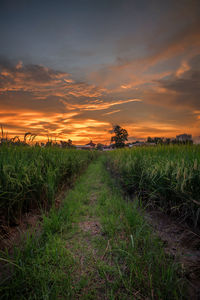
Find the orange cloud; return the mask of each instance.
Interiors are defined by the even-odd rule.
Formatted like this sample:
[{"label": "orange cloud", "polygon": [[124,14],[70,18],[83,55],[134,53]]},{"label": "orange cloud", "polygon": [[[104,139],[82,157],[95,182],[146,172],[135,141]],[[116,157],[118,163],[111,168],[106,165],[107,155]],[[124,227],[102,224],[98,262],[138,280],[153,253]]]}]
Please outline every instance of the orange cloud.
[{"label": "orange cloud", "polygon": [[119,86],[123,89],[130,89],[144,83],[148,83],[152,81],[156,75],[152,74],[152,69],[159,68],[161,64],[163,64],[172,59],[182,57],[184,62],[177,74],[181,74],[180,72],[186,71],[186,62],[196,55],[200,53],[200,24],[199,20],[195,20],[191,25],[180,30],[180,31],[164,41],[158,45],[156,38],[152,43],[147,50],[147,54],[142,57],[137,57],[129,58],[123,57],[118,58],[114,64],[105,65],[103,68],[92,73],[89,78],[93,82],[107,88],[115,88]]},{"label": "orange cloud", "polygon": [[108,112],[103,114],[102,116],[109,115],[120,112],[122,110],[113,110],[115,111]]},{"label": "orange cloud", "polygon": [[79,119],[79,112],[49,113],[32,111],[18,110],[17,112],[13,110],[0,110],[0,122],[3,126],[6,133],[11,137],[17,135],[23,140],[24,133],[28,131],[32,133],[37,135],[36,140],[39,141],[43,141],[47,140],[47,136],[54,138],[52,139],[63,140],[72,139],[74,143],[86,142],[90,139],[105,141],[108,134],[108,128],[110,128],[110,123],[108,122],[85,118]]},{"label": "orange cloud", "polygon": [[179,77],[184,73],[189,70],[190,70],[190,67],[186,61],[183,61],[181,65],[177,71],[176,72],[176,76]]},{"label": "orange cloud", "polygon": [[39,65],[31,65],[23,66],[22,62],[19,62],[16,66],[8,67],[7,65],[0,62],[0,94],[7,92],[17,92],[15,91],[31,92],[36,98],[40,99],[44,99],[49,96],[66,97],[71,95],[75,97],[97,97],[101,96],[105,89],[98,88],[94,85],[92,85],[82,82],[76,82],[70,78],[68,73],[53,70],[43,66]]},{"label": "orange cloud", "polygon": [[69,126],[69,127],[74,128],[80,128],[78,129],[82,128],[95,127],[95,128],[98,127],[107,126],[111,125],[107,122],[102,122],[91,119],[87,119],[85,120],[83,121],[85,122],[79,122],[79,123],[77,122],[70,125]]},{"label": "orange cloud", "polygon": [[[37,66],[33,65],[25,66],[20,61],[16,66],[4,67],[0,66],[0,122],[6,129],[10,135],[18,135],[22,137],[25,132],[29,131],[37,135],[37,140],[45,140],[47,135],[59,140],[71,139],[76,143],[84,143],[91,139],[95,142],[110,143],[111,123],[115,122],[128,130],[130,137],[145,138],[150,135],[155,136],[174,136],[179,133],[186,132],[189,123],[192,135],[197,133],[199,126],[199,114],[198,97],[194,99],[190,98],[189,102],[185,101],[186,96],[182,92],[190,96],[192,91],[196,90],[198,96],[198,72],[194,68],[197,64],[198,58],[193,62],[183,59],[182,64],[174,71],[165,71],[154,74],[142,72],[146,68],[141,67],[141,74],[139,70],[133,74],[125,73],[125,77],[119,80],[117,87],[107,89],[90,84],[76,81],[71,79],[68,73],[52,70],[43,66]],[[185,114],[184,100],[192,110],[188,123],[181,121],[180,108]],[[165,116],[166,107],[171,115],[177,108],[178,114],[174,118],[173,122]],[[141,102],[141,104],[132,106],[127,103]],[[150,117],[150,110],[154,112],[154,118]],[[123,109],[118,109],[117,105],[124,105]],[[119,77],[111,74],[114,79]],[[159,108],[163,106],[163,111]]]},{"label": "orange cloud", "polygon": [[127,124],[126,130],[127,128],[129,135],[130,139],[132,135],[135,139],[145,138],[146,140],[147,136],[155,137],[157,136],[162,137],[177,137],[175,136],[184,132],[188,132],[188,127],[186,126],[181,126],[177,124],[169,125],[168,123],[160,122],[142,121],[135,124]]},{"label": "orange cloud", "polygon": [[76,109],[88,111],[104,110],[116,105],[119,105],[132,102],[142,102],[142,100],[140,99],[128,99],[126,100],[121,100],[109,102],[103,102],[102,100],[96,101],[93,104],[92,102],[84,104],[74,104],[68,103],[65,101],[63,101],[63,102],[68,110],[76,110]]}]

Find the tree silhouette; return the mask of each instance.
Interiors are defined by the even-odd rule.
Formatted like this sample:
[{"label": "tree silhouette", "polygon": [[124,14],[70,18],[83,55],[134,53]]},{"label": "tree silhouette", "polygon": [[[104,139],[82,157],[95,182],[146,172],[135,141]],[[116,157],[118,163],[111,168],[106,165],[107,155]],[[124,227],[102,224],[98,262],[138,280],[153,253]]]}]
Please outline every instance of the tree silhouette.
[{"label": "tree silhouette", "polygon": [[116,135],[111,137],[111,142],[114,142],[115,143],[115,147],[117,148],[121,148],[125,146],[125,141],[129,140],[128,139],[128,134],[127,130],[122,128],[118,125],[116,125],[113,127],[113,131],[115,134]]}]

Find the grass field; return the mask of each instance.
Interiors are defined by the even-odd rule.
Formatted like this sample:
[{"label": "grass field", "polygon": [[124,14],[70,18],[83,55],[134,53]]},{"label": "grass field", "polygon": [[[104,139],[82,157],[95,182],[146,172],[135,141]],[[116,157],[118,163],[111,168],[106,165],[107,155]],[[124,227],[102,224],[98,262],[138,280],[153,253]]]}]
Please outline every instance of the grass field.
[{"label": "grass field", "polygon": [[180,146],[169,146],[147,147],[128,149],[117,150],[107,153],[107,165],[109,166],[110,170],[119,180],[124,189],[131,194],[135,194],[142,199],[144,204],[154,208],[158,208],[169,214],[172,214],[180,217],[180,220],[187,221],[194,227],[199,227],[200,223],[200,146]]},{"label": "grass field", "polygon": [[[23,213],[35,205],[44,209],[48,208],[49,212],[42,215],[40,226],[25,234],[18,246],[14,246],[11,252],[6,250],[0,252],[0,277],[1,281],[0,290],[0,299],[117,299],[162,299],[170,300],[189,299],[188,289],[183,266],[173,259],[170,255],[165,253],[164,245],[145,218],[145,207],[162,210],[164,213],[176,215],[179,220],[186,221],[198,230],[200,211],[199,207],[200,197],[200,146],[164,146],[114,150],[107,153],[102,153],[95,151],[82,151],[47,147],[1,146],[0,151],[0,165],[1,173],[0,182],[1,216],[5,215],[5,220],[9,223],[15,222]],[[54,206],[55,196],[62,184],[66,184],[75,183],[59,207]]]},{"label": "grass field", "polygon": [[0,147],[0,219],[7,224],[16,222],[24,212],[34,207],[46,208],[53,204],[55,195],[62,183],[72,183],[77,176],[83,171],[95,156],[96,153],[88,151],[81,151],[70,149],[62,149],[55,147],[48,147],[44,148],[40,147],[12,146],[5,145]]},{"label": "grass field", "polygon": [[170,299],[187,299],[187,295],[181,275],[181,267],[165,254],[162,243],[154,234],[142,215],[138,210],[138,202],[127,202],[122,193],[106,170],[101,157],[97,161],[93,162],[86,171],[76,183],[74,189],[71,190],[58,211],[52,208],[48,217],[44,217],[40,235],[28,235],[21,247],[14,248],[12,257],[5,253],[2,256],[6,275],[0,288],[1,299],[92,299]]}]

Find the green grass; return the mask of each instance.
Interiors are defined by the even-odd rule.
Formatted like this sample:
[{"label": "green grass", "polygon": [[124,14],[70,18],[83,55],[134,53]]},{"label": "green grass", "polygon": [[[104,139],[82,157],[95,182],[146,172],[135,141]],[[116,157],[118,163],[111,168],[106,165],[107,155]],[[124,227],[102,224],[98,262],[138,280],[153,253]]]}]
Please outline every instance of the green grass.
[{"label": "green grass", "polygon": [[[130,202],[122,196],[122,192],[105,169],[103,156],[88,166],[88,170],[77,181],[57,212],[53,207],[48,216],[44,217],[39,234],[34,234],[25,239],[23,247],[15,248],[13,255],[2,253],[2,259],[13,262],[10,264],[4,261],[4,267],[8,271],[0,290],[1,299],[171,299],[184,299],[183,292],[184,285],[181,276],[181,268],[170,259],[164,252],[162,243],[155,235],[143,217],[142,212],[138,212],[138,201]],[[87,224],[90,224],[89,230],[85,230]]]},{"label": "green grass", "polygon": [[137,195],[142,199],[144,204],[154,208],[158,208],[170,214],[176,215],[182,220],[188,221],[193,227],[199,227],[200,223],[200,147],[195,145],[193,146],[167,146],[147,147],[128,149],[116,150],[107,154],[107,165],[109,166],[110,170],[118,179],[124,190],[131,194]]},{"label": "green grass", "polygon": [[11,223],[20,218],[23,213],[33,207],[48,208],[52,205],[55,198],[56,193],[63,182],[68,184],[72,183],[77,176],[81,173],[96,155],[96,152],[61,149],[54,147],[49,147],[45,148],[39,147],[11,146],[5,145],[0,147],[0,216],[4,216],[4,223]]}]

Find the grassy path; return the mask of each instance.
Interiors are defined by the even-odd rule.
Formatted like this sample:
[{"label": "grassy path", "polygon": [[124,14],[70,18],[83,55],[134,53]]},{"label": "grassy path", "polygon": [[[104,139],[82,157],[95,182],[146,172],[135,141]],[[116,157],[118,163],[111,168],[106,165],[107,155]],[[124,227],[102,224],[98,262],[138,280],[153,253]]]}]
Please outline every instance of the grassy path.
[{"label": "grassy path", "polygon": [[23,252],[16,248],[12,261],[7,257],[2,258],[10,261],[10,269],[0,291],[1,299],[171,299],[182,299],[181,292],[182,285],[177,276],[177,268],[164,253],[161,243],[152,233],[150,228],[138,212],[137,201],[131,203],[122,198],[120,189],[116,187],[112,179],[106,170],[101,158],[91,164],[86,172],[77,182],[74,188],[68,195],[59,211],[52,209],[48,217],[44,217],[41,234],[30,236],[26,241]]}]

